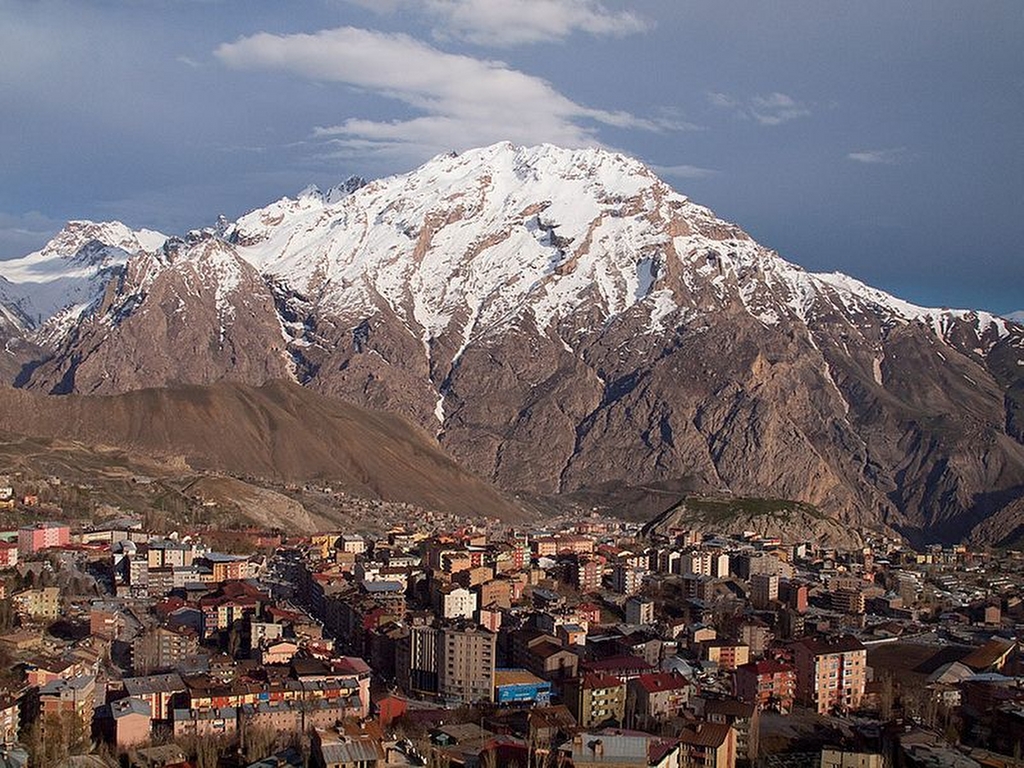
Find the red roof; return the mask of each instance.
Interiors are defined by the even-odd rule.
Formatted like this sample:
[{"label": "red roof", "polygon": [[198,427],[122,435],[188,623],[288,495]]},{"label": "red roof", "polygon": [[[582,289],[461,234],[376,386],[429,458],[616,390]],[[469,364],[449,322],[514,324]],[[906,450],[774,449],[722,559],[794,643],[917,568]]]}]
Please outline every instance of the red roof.
[{"label": "red roof", "polygon": [[715,723],[701,722],[692,727],[683,728],[678,737],[679,741],[685,744],[702,747],[718,748],[726,742],[730,729],[729,725],[722,723]]},{"label": "red roof", "polygon": [[686,679],[677,673],[665,672],[641,674],[638,679],[639,684],[649,693],[655,693],[660,691],[679,690],[688,687],[690,684]]},{"label": "red roof", "polygon": [[581,679],[581,688],[588,689],[615,688],[623,685],[622,681],[618,678],[611,675],[607,675],[591,672],[583,675]]}]

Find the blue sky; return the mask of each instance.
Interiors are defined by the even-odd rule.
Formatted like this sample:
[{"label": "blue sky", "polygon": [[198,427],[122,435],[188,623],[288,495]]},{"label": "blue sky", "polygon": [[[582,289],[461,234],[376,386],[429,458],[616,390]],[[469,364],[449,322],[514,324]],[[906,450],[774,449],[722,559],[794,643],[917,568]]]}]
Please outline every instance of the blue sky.
[{"label": "blue sky", "polygon": [[855,3],[826,0],[635,0],[314,0],[289,2],[252,0],[0,1],[0,257],[18,256],[38,246],[68,218],[115,219],[172,232],[211,223],[220,212],[232,218],[312,183],[327,187],[353,173],[373,177],[409,170],[438,152],[509,139],[517,143],[599,144],[640,157],[683,193],[739,224],[788,259],[816,271],[839,270],[918,303],[1009,311],[1024,308],[1024,8],[1020,0],[861,0]]}]

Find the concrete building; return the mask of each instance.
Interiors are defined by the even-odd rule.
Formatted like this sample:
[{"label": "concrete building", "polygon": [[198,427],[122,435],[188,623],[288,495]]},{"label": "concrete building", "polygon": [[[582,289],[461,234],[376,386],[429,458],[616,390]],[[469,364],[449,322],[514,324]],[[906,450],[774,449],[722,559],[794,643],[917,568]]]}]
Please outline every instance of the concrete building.
[{"label": "concrete building", "polygon": [[143,700],[132,697],[127,697],[110,703],[110,727],[109,740],[120,750],[126,750],[147,742],[151,736],[151,721],[149,704]]},{"label": "concrete building", "polygon": [[829,640],[806,638],[793,644],[797,678],[796,693],[799,701],[823,714],[839,711],[843,712],[858,709],[864,694],[866,681],[866,650],[863,644],[854,637],[849,635]]},{"label": "concrete building", "polygon": [[742,622],[739,628],[738,639],[750,649],[750,656],[754,658],[761,658],[768,649],[774,637],[773,633],[766,623],[756,618],[752,618]]},{"label": "concrete building", "polygon": [[682,554],[682,573],[708,576],[712,575],[713,566],[712,565],[713,557],[711,551],[698,550]]},{"label": "concrete building", "polygon": [[[823,748],[821,752],[820,768],[884,768],[886,762],[883,755],[875,753],[868,753],[844,751],[832,748]],[[936,761],[936,766],[940,763]]]},{"label": "concrete building", "polygon": [[356,554],[361,554],[367,551],[367,543],[363,536],[356,534],[347,534],[342,534],[338,542],[338,548],[344,552]]},{"label": "concrete building", "polygon": [[749,765],[756,765],[759,751],[760,711],[751,703],[725,699],[708,699],[703,706],[703,715],[710,725],[727,725],[734,734],[736,760],[742,760]]},{"label": "concrete building", "polygon": [[20,614],[34,620],[49,621],[56,620],[60,614],[60,591],[58,587],[42,587],[42,588],[22,590],[11,597],[14,608]]},{"label": "concrete building", "polygon": [[612,721],[621,724],[625,716],[626,686],[620,679],[611,675],[599,673],[586,673],[580,677],[566,681],[564,685],[563,700],[581,728],[592,728]]},{"label": "concrete building", "polygon": [[6,569],[15,567],[18,562],[18,544],[13,542],[0,541],[0,569]]},{"label": "concrete building", "polygon": [[655,605],[654,601],[648,598],[638,597],[634,596],[626,600],[625,605],[625,619],[627,624],[648,625],[655,623]]},{"label": "concrete building", "polygon": [[852,615],[859,615],[865,613],[865,596],[863,591],[859,589],[847,589],[843,588],[834,590],[829,593],[829,602],[832,609],[839,612]]},{"label": "concrete building", "polygon": [[175,697],[185,693],[186,687],[180,675],[176,673],[168,673],[141,677],[125,678],[122,682],[124,691],[128,696],[143,700],[149,707],[150,715],[153,721],[170,721]]},{"label": "concrete building", "polygon": [[597,732],[577,734],[564,750],[558,764],[567,763],[577,768],[679,768],[679,746],[666,739],[647,734],[632,732],[624,733],[610,728]]},{"label": "concrete building", "polygon": [[742,701],[751,702],[760,709],[768,709],[786,713],[791,711],[795,699],[796,679],[796,671],[792,665],[770,660],[762,660],[737,667],[734,674],[734,695]]},{"label": "concrete building", "polygon": [[21,718],[21,698],[10,693],[2,693],[0,697],[0,742],[4,745],[12,745],[18,741]]},{"label": "concrete building", "polygon": [[146,551],[146,556],[148,567],[154,569],[164,568],[187,567],[192,565],[194,558],[194,550],[191,545],[169,539],[151,539],[148,543],[148,547]]},{"label": "concrete building", "polygon": [[468,703],[491,700],[493,693],[496,656],[496,635],[472,622],[442,627],[439,639],[438,693],[447,701]]},{"label": "concrete building", "polygon": [[754,573],[750,575],[751,595],[751,604],[758,609],[766,609],[779,598],[779,577],[777,573]]},{"label": "concrete building", "polygon": [[570,580],[581,593],[590,593],[599,591],[602,585],[603,567],[598,560],[587,558],[578,558],[572,565],[571,569]]},{"label": "concrete building", "polygon": [[56,679],[41,687],[38,693],[41,736],[44,740],[55,737],[53,733],[47,733],[53,727],[65,729],[71,727],[80,728],[87,738],[90,731],[95,705],[95,678],[90,675],[80,675],[67,679]]},{"label": "concrete building", "polygon": [[198,651],[198,633],[186,627],[169,628],[165,627],[156,627],[137,636],[132,643],[132,667],[135,675],[148,675],[154,672],[172,668]]},{"label": "concrete building", "polygon": [[410,693],[436,693],[438,689],[438,672],[439,668],[438,647],[439,628],[425,624],[415,624],[407,628],[408,632],[398,639],[395,655],[396,678],[400,686]]},{"label": "concrete building", "polygon": [[450,619],[472,619],[477,609],[477,594],[465,587],[452,584],[443,586],[439,590],[439,610],[441,618]]},{"label": "concrete building", "polygon": [[680,745],[679,764],[680,768],[733,768],[736,764],[736,747],[735,732],[730,726],[720,723],[699,722],[681,729],[677,737]]},{"label": "concrete building", "polygon": [[644,578],[647,573],[646,568],[631,566],[624,563],[617,563],[612,570],[612,577],[611,584],[612,590],[620,594],[629,595],[637,594],[641,589]]},{"label": "concrete building", "polygon": [[715,639],[701,645],[706,660],[716,663],[723,670],[733,670],[740,666],[749,662],[749,647],[742,643],[720,639]]},{"label": "concrete building", "polygon": [[557,681],[575,677],[578,669],[579,657],[571,651],[565,648],[555,636],[536,630],[523,630],[511,634],[511,655],[514,664],[525,668],[542,679]]},{"label": "concrete building", "polygon": [[633,724],[644,725],[653,720],[662,720],[677,716],[687,705],[694,685],[678,673],[663,672],[645,673],[629,680],[627,686],[628,704],[634,711],[629,713],[633,718]]}]

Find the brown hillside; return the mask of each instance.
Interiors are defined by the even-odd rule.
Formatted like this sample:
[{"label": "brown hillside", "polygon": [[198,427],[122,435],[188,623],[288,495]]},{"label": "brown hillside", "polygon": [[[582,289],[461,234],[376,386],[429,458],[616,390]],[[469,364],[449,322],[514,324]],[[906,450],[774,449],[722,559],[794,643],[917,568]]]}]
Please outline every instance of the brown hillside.
[{"label": "brown hillside", "polygon": [[191,468],[288,481],[324,479],[352,493],[394,501],[401,501],[468,516],[487,514],[511,520],[522,519],[524,511],[484,481],[459,468],[422,431],[397,416],[363,409],[286,382],[272,382],[258,388],[234,383],[133,391],[122,395],[49,397],[19,389],[0,389],[0,431],[37,437],[57,437],[99,446],[113,446],[155,458],[181,457]]}]

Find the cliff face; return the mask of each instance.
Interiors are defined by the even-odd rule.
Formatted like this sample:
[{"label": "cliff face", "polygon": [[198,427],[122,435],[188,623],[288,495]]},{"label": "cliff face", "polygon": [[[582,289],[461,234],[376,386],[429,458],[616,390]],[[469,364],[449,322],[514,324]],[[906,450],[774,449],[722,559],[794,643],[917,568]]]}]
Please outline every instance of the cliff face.
[{"label": "cliff face", "polygon": [[169,241],[159,252],[134,256],[100,296],[95,311],[84,317],[66,336],[54,355],[32,370],[30,386],[60,395],[72,392],[106,394],[177,384],[206,384],[230,379],[257,384],[292,376],[272,293],[263,278],[224,242],[210,235],[185,241]]},{"label": "cliff face", "polygon": [[21,375],[27,386],[55,392],[114,392],[178,382],[294,380],[319,392],[404,415],[432,433],[458,462],[508,489],[550,494],[609,486],[677,482],[693,489],[806,501],[848,525],[888,524],[912,535],[958,538],[1022,493],[1024,476],[1021,416],[1024,398],[1024,329],[987,313],[918,308],[840,274],[809,274],[671,189],[635,160],[604,151],[503,145],[439,157],[410,174],[276,203],[244,216],[220,232],[130,257],[99,303],[49,347],[48,358]]}]

